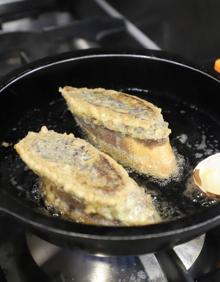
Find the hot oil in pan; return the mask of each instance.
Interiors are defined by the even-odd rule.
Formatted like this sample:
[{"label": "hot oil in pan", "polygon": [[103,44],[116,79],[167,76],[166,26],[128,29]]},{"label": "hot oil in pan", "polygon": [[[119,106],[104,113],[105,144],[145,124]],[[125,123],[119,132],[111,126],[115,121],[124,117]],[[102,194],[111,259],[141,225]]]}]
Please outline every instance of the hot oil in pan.
[{"label": "hot oil in pan", "polygon": [[220,146],[219,142],[220,138],[220,125],[205,112],[192,103],[179,99],[169,93],[159,93],[137,89],[120,89],[123,91],[146,99],[161,108],[165,120],[169,122],[169,126],[172,131],[170,138],[172,146],[176,154],[180,169],[179,174],[173,178],[167,181],[162,181],[134,173],[130,175],[153,196],[154,201],[164,220],[169,220],[189,215],[203,209],[211,206],[217,203],[217,201],[206,198],[201,191],[197,189],[192,178],[193,169],[197,163],[208,156],[220,151]]},{"label": "hot oil in pan", "polygon": [[169,179],[163,180],[156,179],[152,177],[148,177],[135,172],[129,169],[130,176],[133,177],[140,186],[144,187],[147,193],[151,194],[153,201],[160,213],[160,214],[164,220],[171,220],[175,218],[183,217],[183,216],[188,214],[189,208],[191,204],[191,200],[188,202],[185,201],[188,200],[183,197],[183,190],[185,177],[184,176],[185,172],[188,167],[188,164],[186,164],[182,156],[180,156],[176,151],[176,155],[178,166],[178,173]]},{"label": "hot oil in pan", "polygon": [[[161,214],[164,220],[169,220],[185,216],[191,214],[217,203],[204,197],[194,186],[192,179],[192,171],[194,166],[202,159],[210,155],[219,151],[220,145],[218,141],[220,138],[220,125],[207,114],[193,105],[184,101],[177,100],[176,97],[165,93],[152,93],[148,91],[141,91],[137,89],[125,89],[124,91],[148,100],[161,108],[165,120],[169,122],[172,133],[170,137],[172,145],[179,157],[182,168],[180,176],[173,179],[167,182],[163,182],[132,172],[129,174],[152,195],[154,202]],[[26,135],[28,131],[39,131],[42,125],[46,125],[49,129],[53,129],[60,133],[67,132],[73,132],[75,136],[79,137],[83,136],[81,131],[68,111],[62,97],[41,106],[30,110],[24,113],[19,120],[15,121],[13,126],[9,131],[5,133],[3,141],[15,143]],[[25,166],[16,153],[12,146],[6,147],[0,146],[0,152],[1,156],[0,165],[1,176],[0,181],[1,187],[5,187],[10,190],[10,193],[15,193],[21,197],[21,199],[27,199],[26,203],[30,206],[43,209],[43,202],[39,192],[38,181],[37,177]],[[57,216],[56,212],[52,211],[53,214]]]}]

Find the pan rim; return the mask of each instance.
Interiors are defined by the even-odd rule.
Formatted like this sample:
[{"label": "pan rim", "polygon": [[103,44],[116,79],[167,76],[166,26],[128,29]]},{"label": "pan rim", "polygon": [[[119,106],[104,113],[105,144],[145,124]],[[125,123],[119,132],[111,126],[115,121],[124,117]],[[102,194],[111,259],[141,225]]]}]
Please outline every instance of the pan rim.
[{"label": "pan rim", "polygon": [[[114,241],[118,241],[150,239],[154,239],[163,238],[185,233],[196,230],[199,231],[199,229],[208,224],[212,224],[213,227],[216,226],[218,221],[220,221],[220,203],[214,206],[209,208],[209,212],[218,213],[215,217],[207,216],[207,211],[204,210],[195,214],[171,221],[143,226],[121,226],[117,227],[111,226],[107,226],[87,225],[85,224],[67,221],[61,218],[57,218],[49,217],[40,213],[36,210],[26,206],[23,206],[18,202],[16,208],[24,208],[24,210],[29,212],[24,216],[20,210],[15,212],[11,211],[7,208],[0,208],[0,210],[26,224],[38,229],[41,230],[47,229],[47,231],[68,237],[100,240],[107,241],[109,240]],[[169,227],[181,222],[182,227],[172,229],[174,230],[169,230]],[[192,220],[197,220],[200,216],[199,222],[189,225]],[[201,220],[203,214],[209,219]],[[162,228],[170,231],[157,230]],[[109,232],[111,235],[104,235]],[[190,218],[190,222],[186,222]],[[48,219],[50,222],[48,225]],[[215,208],[216,212],[213,211]],[[131,235],[128,234],[130,231]],[[75,228],[80,230],[75,230]]]},{"label": "pan rim", "polygon": [[[49,226],[42,222],[42,217],[48,219],[48,217],[40,214],[33,210],[31,212],[26,218],[20,213],[14,216],[23,221],[39,229],[44,229],[45,227],[52,232],[62,235],[105,240],[130,240],[165,237],[198,229],[208,224],[218,225],[217,223],[220,219],[220,205],[218,204],[213,207],[209,207],[210,212],[214,213],[215,217],[207,216],[207,211],[207,210],[202,211],[187,217],[181,218],[173,221],[152,225],[132,227],[91,226],[83,224],[68,222],[73,227],[69,230],[65,230],[61,223],[64,222],[67,226],[66,221],[60,219],[58,220],[51,218],[49,219],[53,221],[53,226]],[[122,51],[116,50],[114,51],[106,49],[91,49],[75,52],[70,52],[47,58],[45,64],[45,58],[41,59],[29,64],[24,67],[19,69],[5,77],[0,83],[0,94],[15,82],[30,74],[52,66],[78,60],[83,60],[95,58],[107,58],[118,57],[146,59],[164,62],[177,65],[189,69],[220,83],[220,80],[188,62],[184,62],[183,58],[179,57],[180,61],[174,56],[169,54],[167,59],[165,53],[165,52],[149,50],[133,51]],[[181,221],[181,227],[177,227],[170,231],[168,227],[173,226],[174,221],[177,225]],[[191,225],[194,217],[198,217],[196,224]],[[73,232],[74,227],[80,227],[80,232]],[[199,215],[201,219],[203,212],[206,216],[206,220],[198,219]],[[117,235],[123,232],[126,233],[131,233],[131,235]],[[158,231],[161,226],[168,231]],[[96,229],[96,232],[89,232],[90,227],[92,229]],[[111,233],[111,235],[104,235],[105,231],[107,233]],[[16,204],[23,208],[19,202]],[[189,217],[191,222],[187,222]],[[34,215],[35,220],[31,219]],[[36,214],[38,215],[36,222]]]},{"label": "pan rim", "polygon": [[[138,54],[135,52],[129,51],[126,53],[120,53],[120,51],[106,53],[106,49],[102,50],[100,47],[100,49],[95,48],[83,51],[87,51],[96,52],[94,54],[87,54],[87,52],[83,55],[76,56],[77,52],[68,52],[54,56],[44,58],[40,59],[28,64],[24,67],[19,68],[13,72],[10,73],[0,80],[0,93],[12,84],[17,81],[28,75],[38,71],[42,69],[45,69],[52,66],[69,62],[79,60],[83,60],[97,58],[125,57],[136,58],[148,59],[158,61],[169,63],[183,67],[204,75],[219,83],[220,83],[220,80],[207,72],[201,67],[190,62],[183,62],[185,59],[179,56],[180,61],[174,60],[177,58],[176,55],[168,55],[169,53],[162,51],[148,50],[152,52],[150,54],[147,52],[142,50],[141,53],[143,54]],[[155,55],[163,53],[164,58]],[[46,64],[44,61],[46,58],[48,61]],[[70,55],[74,55],[73,57],[69,57]],[[100,51],[99,54],[96,51]],[[62,58],[66,56],[68,58]],[[101,52],[104,51],[104,53]],[[168,58],[165,57],[168,56]]]}]

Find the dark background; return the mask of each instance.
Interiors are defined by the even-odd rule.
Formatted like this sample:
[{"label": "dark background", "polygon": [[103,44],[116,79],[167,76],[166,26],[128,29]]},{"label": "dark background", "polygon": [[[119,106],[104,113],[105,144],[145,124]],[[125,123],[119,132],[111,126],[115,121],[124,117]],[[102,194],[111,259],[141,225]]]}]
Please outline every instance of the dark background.
[{"label": "dark background", "polygon": [[168,0],[164,1],[160,0],[125,0],[127,1],[109,0],[113,5],[133,22],[152,39],[163,49],[182,54],[187,57],[194,60],[208,60],[216,57],[220,57],[220,0],[184,0],[186,1]]},{"label": "dark background", "polygon": [[[108,2],[136,25],[163,49],[172,52],[183,55],[189,59],[198,62],[205,62],[220,57],[220,0],[186,0],[182,1],[172,0],[126,0],[122,1],[118,0],[109,0]],[[98,16],[103,15],[103,12],[99,10],[93,1],[82,0],[74,1],[74,9],[78,14],[79,17],[91,15],[91,10],[95,11]],[[118,44],[123,45],[126,43],[119,37],[118,41],[114,41],[110,47],[113,47]]]}]

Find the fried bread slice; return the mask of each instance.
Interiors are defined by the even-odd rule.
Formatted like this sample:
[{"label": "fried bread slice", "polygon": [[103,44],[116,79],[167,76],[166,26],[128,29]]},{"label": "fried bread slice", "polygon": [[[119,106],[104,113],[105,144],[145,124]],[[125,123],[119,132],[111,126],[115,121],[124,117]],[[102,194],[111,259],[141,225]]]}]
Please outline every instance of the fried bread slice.
[{"label": "fried bread slice", "polygon": [[150,196],[146,194],[144,189],[138,186],[136,182],[130,178],[124,168],[107,155],[99,151],[84,140],[77,138],[72,134],[60,134],[43,127],[39,133],[29,132],[28,135],[14,146],[23,161],[41,178],[41,190],[46,204],[52,205],[66,217],[80,222],[87,223],[105,225],[142,225],[154,223],[161,220],[153,204]]},{"label": "fried bread slice", "polygon": [[108,154],[120,163],[137,171],[137,172],[152,176],[161,179],[166,179],[178,173],[178,168],[176,158],[169,141],[169,135],[171,131],[168,127],[168,123],[164,121],[161,113],[161,109],[146,101],[134,96],[112,90],[108,90],[101,88],[92,89],[84,88],[77,88],[67,86],[59,89],[66,101],[69,109],[72,113],[80,126],[86,134],[90,142],[104,152]]}]

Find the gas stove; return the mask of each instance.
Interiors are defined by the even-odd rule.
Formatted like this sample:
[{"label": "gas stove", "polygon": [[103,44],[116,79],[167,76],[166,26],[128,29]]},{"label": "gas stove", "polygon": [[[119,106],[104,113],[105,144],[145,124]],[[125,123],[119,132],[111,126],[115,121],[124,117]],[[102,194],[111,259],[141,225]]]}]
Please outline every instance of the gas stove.
[{"label": "gas stove", "polygon": [[[217,26],[220,20],[217,13],[218,9],[200,1],[178,4],[174,1],[169,1],[165,4],[158,1],[136,1],[134,6],[133,1],[112,1],[98,0],[88,1],[84,0],[72,1],[47,0],[37,1],[10,1],[2,0],[0,4],[1,29],[0,34],[0,77],[27,63],[38,59],[73,50],[92,48],[145,48],[170,51],[178,53],[201,64],[219,57],[220,40],[217,35]],[[86,281],[90,282],[97,281],[141,282],[188,281],[220,281],[219,237],[220,229],[217,228],[195,239],[183,244],[156,254],[149,254],[138,256],[114,256],[108,257],[97,254],[90,254],[83,250],[78,249],[72,250],[62,249],[27,232],[21,225],[10,218],[0,215],[0,282],[49,281],[53,282]],[[220,4],[216,0],[216,6]]]},{"label": "gas stove", "polygon": [[91,254],[83,250],[77,249],[63,249],[48,242],[43,240],[35,235],[26,232],[24,228],[12,219],[5,217],[1,217],[0,223],[5,231],[1,231],[0,244],[0,282],[27,282],[31,281],[52,282],[67,282],[74,281],[97,282],[109,281],[126,282],[158,282],[181,281],[196,281],[200,282],[215,281],[219,281],[220,276],[220,272],[218,268],[220,264],[219,249],[219,241],[220,229],[218,228],[211,231],[186,243],[176,246],[173,250],[169,249],[156,254],[149,254],[137,256],[105,256],[98,254]]},{"label": "gas stove", "polygon": [[[74,50],[98,47],[113,47],[115,48],[120,47],[139,48],[143,46],[151,48],[160,48],[131,23],[113,9],[113,16],[112,10],[107,7],[101,3],[89,1],[76,1],[74,5],[66,1],[42,1],[38,4],[34,1],[16,1],[0,5],[3,11],[0,11],[1,23],[0,38],[1,36],[0,57],[0,75],[3,75],[16,68],[22,65],[40,58]],[[86,11],[90,11],[91,15],[84,15],[80,13],[83,6]]]},{"label": "gas stove", "polygon": [[219,53],[220,43],[217,26],[219,25],[218,8],[220,4],[217,0],[213,5],[199,1],[179,3],[173,0],[163,4],[158,1],[151,1],[146,4],[144,0],[137,0],[133,9],[133,1],[120,2],[116,1],[94,0],[90,1],[84,0],[71,2],[66,0],[62,1],[58,0],[32,1],[28,0],[1,0],[0,7],[1,28],[0,33],[1,42],[0,49],[0,72],[1,76],[26,63],[37,59],[68,51],[93,47],[114,48],[138,48],[161,49],[180,54],[193,61],[202,64],[212,61],[220,56]]}]

